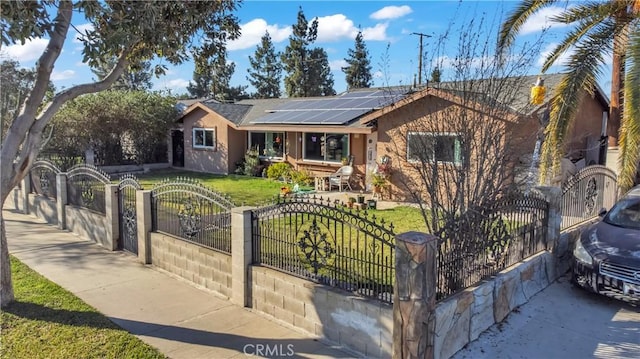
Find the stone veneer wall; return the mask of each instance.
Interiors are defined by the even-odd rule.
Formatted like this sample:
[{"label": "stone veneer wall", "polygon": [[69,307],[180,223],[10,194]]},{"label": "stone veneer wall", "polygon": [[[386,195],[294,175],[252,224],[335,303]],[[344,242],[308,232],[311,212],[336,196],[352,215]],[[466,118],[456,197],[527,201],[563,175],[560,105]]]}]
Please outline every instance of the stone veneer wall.
[{"label": "stone veneer wall", "polygon": [[491,280],[484,282],[477,286],[469,288],[437,304],[436,311],[436,334],[434,342],[436,359],[446,359],[450,357],[470,342],[477,339],[481,333],[494,324],[503,321],[513,309],[527,302],[533,296],[553,282],[557,277],[555,260],[550,252],[545,251],[527,259],[499,273]]},{"label": "stone veneer wall", "polygon": [[111,246],[112,246],[111,242],[108,238],[107,227],[112,225],[108,223],[105,215],[88,209],[71,205],[65,206],[66,222],[66,228],[70,231],[82,237],[93,241],[109,250],[112,250]]},{"label": "stone veneer wall", "polygon": [[58,214],[56,201],[39,195],[33,194],[29,194],[29,213],[34,215],[44,220],[48,223],[54,225],[58,225]]},{"label": "stone veneer wall", "polygon": [[219,293],[229,298],[231,294],[232,277],[231,274],[231,256],[181,240],[168,234],[153,232],[150,235],[151,253],[151,263],[156,266],[201,286]]},{"label": "stone veneer wall", "polygon": [[392,358],[393,310],[392,306],[378,301],[359,297],[264,267],[252,266],[250,272],[252,307],[256,310],[267,314],[291,325],[359,352],[370,358]]}]

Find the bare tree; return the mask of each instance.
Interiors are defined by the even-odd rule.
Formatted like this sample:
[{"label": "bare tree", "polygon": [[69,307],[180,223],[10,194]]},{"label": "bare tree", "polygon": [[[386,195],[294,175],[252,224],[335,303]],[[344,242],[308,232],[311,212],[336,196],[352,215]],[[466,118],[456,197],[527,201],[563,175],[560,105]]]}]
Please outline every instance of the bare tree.
[{"label": "bare tree", "polygon": [[[412,94],[398,103],[394,110],[377,118],[378,132],[389,134],[379,138],[378,154],[390,157],[392,171],[388,180],[392,191],[406,196],[421,207],[427,232],[438,234],[449,224],[490,207],[516,185],[519,158],[533,152],[538,121],[529,104],[530,77],[525,77],[540,52],[541,41],[524,45],[499,61],[492,41],[495,37],[493,25],[481,19],[470,21],[454,31],[448,31],[439,37],[431,53],[433,66],[440,69],[442,82],[418,89]],[[444,49],[453,47],[457,49],[455,55],[444,56]],[[450,39],[450,33],[456,33],[458,38]]]}]

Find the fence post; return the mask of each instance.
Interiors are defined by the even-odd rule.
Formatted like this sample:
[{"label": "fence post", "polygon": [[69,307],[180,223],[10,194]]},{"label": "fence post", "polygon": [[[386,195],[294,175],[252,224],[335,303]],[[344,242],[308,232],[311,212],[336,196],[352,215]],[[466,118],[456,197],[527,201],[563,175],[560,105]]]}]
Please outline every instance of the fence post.
[{"label": "fence post", "polygon": [[393,359],[434,358],[436,282],[436,262],[437,240],[436,236],[418,232],[407,232],[396,235],[395,280],[396,286],[394,291],[393,314]]},{"label": "fence post", "polygon": [[[560,259],[569,251],[567,238],[561,238],[560,231],[562,219],[561,207],[562,199],[562,190],[558,187],[543,186],[533,187],[549,204],[546,233],[547,245],[547,249],[552,252],[556,261],[556,266],[561,262]],[[562,269],[556,267],[556,275],[563,273]]]},{"label": "fence post", "polygon": [[67,184],[67,178],[66,173],[57,173],[56,176],[56,187],[57,191],[56,198],[56,202],[58,222],[58,229],[66,229],[66,207],[68,199]]},{"label": "fence post", "polygon": [[31,187],[30,172],[27,172],[22,180],[21,185],[22,191],[20,200],[22,203],[23,207],[23,212],[24,214],[28,214],[30,213],[29,206],[29,195],[31,191]]},{"label": "fence post", "polygon": [[118,188],[118,184],[105,184],[105,210],[107,229],[106,227],[107,235],[107,247],[111,250],[118,250],[119,232],[119,209]]},{"label": "fence post", "polygon": [[252,262],[252,210],[254,207],[243,206],[232,208],[231,212],[232,238],[231,250],[232,272],[232,294],[231,299],[233,303],[244,307],[248,306],[251,300],[250,296],[249,269]]},{"label": "fence post", "polygon": [[151,262],[150,233],[152,229],[151,197],[152,190],[136,190],[136,215],[138,244],[138,257],[141,262],[145,264],[150,264]]}]

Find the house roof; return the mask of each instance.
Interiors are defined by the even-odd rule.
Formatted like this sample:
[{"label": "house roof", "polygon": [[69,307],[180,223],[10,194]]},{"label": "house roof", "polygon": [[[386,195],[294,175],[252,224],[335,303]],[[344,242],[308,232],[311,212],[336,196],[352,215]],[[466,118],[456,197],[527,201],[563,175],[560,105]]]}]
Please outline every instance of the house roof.
[{"label": "house roof", "polygon": [[230,122],[236,125],[240,124],[245,116],[251,109],[251,105],[247,104],[229,103],[221,103],[217,101],[206,101],[201,103],[203,105],[226,119]]},{"label": "house roof", "polygon": [[[429,95],[437,96],[456,103],[460,103],[466,106],[470,105],[480,112],[484,108],[497,109],[503,113],[504,119],[515,118],[512,116],[532,115],[544,108],[550,103],[553,93],[560,83],[565,74],[549,74],[545,75],[503,78],[498,80],[484,79],[480,80],[453,82],[445,82],[432,84],[400,101],[396,106],[378,110],[362,117],[359,122],[367,123],[382,115]],[[539,76],[543,79],[547,94],[543,103],[539,105],[531,105],[530,100],[530,91]],[[596,85],[595,92],[596,98],[607,108],[608,100],[600,88]],[[509,91],[500,90],[507,87],[514,89]]]}]

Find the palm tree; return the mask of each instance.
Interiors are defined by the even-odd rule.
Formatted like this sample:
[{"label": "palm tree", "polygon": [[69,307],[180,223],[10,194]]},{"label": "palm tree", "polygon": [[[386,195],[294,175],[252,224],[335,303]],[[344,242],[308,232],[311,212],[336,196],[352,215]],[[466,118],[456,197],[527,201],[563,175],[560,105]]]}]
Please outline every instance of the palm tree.
[{"label": "palm tree", "polygon": [[[542,149],[541,164],[542,182],[550,165],[553,173],[557,173],[562,153],[563,141],[570,127],[579,103],[582,90],[592,94],[598,77],[606,65],[607,54],[612,56],[612,71],[610,105],[610,123],[614,126],[619,124],[618,144],[620,148],[620,169],[619,184],[622,191],[630,188],[633,184],[640,158],[640,0],[608,0],[579,2],[549,20],[557,23],[570,24],[572,28],[560,44],[548,55],[541,71],[546,72],[568,49],[574,49],[567,62],[565,75],[558,87],[551,102],[550,121],[546,131],[546,138]],[[511,46],[524,23],[532,16],[544,8],[560,2],[556,0],[522,0],[518,6],[501,26],[498,42],[498,49],[502,50]]]}]

